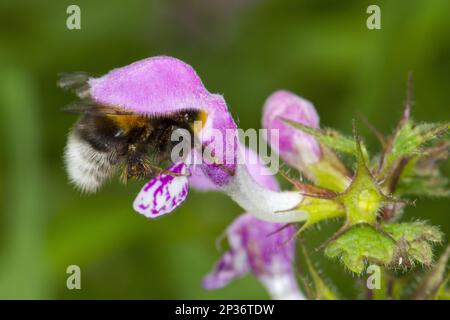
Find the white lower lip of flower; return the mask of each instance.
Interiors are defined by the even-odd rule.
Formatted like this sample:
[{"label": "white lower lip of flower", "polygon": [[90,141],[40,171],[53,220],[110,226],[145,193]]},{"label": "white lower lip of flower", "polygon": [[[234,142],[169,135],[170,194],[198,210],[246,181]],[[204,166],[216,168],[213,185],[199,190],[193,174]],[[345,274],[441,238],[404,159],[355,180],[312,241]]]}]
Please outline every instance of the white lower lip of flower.
[{"label": "white lower lip of flower", "polygon": [[260,276],[258,278],[261,283],[265,286],[271,298],[275,300],[306,300],[306,298],[299,289],[297,282],[293,273],[283,270],[283,268],[278,260],[274,260],[272,263],[271,271],[269,274]]},{"label": "white lower lip of flower", "polygon": [[292,280],[289,275],[283,275],[281,274],[274,277],[261,277],[260,279],[261,283],[265,286],[271,298],[275,300],[305,300],[306,298],[299,292],[298,288],[292,288]]},{"label": "white lower lip of flower", "polygon": [[304,221],[307,219],[307,212],[299,210],[291,210],[299,205],[303,198],[303,196],[297,192],[280,192],[272,191],[261,186],[253,179],[247,169],[246,165],[237,165],[233,179],[225,186],[223,187],[223,191],[229,195],[232,199],[248,212],[252,213],[257,218],[270,222],[280,222],[284,223]]}]

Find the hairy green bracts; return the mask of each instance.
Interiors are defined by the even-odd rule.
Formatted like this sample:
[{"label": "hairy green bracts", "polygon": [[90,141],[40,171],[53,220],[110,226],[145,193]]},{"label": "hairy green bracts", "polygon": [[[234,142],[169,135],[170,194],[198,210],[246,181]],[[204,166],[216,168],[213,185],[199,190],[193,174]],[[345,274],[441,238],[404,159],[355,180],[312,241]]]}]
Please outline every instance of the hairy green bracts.
[{"label": "hairy green bracts", "polygon": [[[327,219],[341,218],[342,222],[341,228],[324,243],[320,247],[327,257],[340,261],[346,269],[359,276],[367,275],[368,266],[372,265],[381,266],[385,278],[382,283],[390,288],[384,290],[392,297],[403,295],[405,285],[395,277],[398,273],[407,274],[419,265],[427,268],[422,281],[410,296],[418,299],[431,298],[445,298],[448,294],[446,285],[448,278],[446,267],[450,249],[446,251],[435,265],[434,246],[444,241],[444,234],[436,227],[425,221],[400,222],[401,215],[416,199],[410,196],[420,196],[446,197],[450,195],[446,177],[440,173],[439,164],[448,158],[450,147],[448,137],[449,123],[417,123],[410,118],[410,102],[408,98],[403,116],[393,133],[386,137],[369,125],[379,140],[383,150],[372,157],[361,138],[357,135],[355,126],[353,137],[346,136],[335,130],[314,128],[291,120],[283,119],[288,125],[312,136],[321,144],[323,157],[319,161],[311,164],[307,168],[314,180],[309,183],[288,178],[294,187],[308,197],[299,207],[309,212],[308,218],[299,231],[305,231],[311,226]],[[356,163],[346,165],[339,157],[340,153],[353,155]],[[355,167],[354,173],[347,167]]]}]

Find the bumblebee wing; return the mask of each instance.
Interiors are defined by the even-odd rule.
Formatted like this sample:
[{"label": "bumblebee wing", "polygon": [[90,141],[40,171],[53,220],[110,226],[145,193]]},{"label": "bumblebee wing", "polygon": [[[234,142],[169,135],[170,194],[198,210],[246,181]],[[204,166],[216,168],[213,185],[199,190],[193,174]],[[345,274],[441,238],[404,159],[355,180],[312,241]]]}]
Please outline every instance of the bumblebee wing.
[{"label": "bumblebee wing", "polygon": [[120,108],[100,105],[90,99],[89,89],[89,80],[93,77],[86,72],[74,72],[72,73],[60,73],[58,76],[57,85],[61,88],[75,93],[83,100],[71,104],[65,107],[64,111],[73,113],[101,115],[132,115],[133,113],[120,110]]},{"label": "bumblebee wing", "polygon": [[80,101],[70,104],[62,109],[66,112],[73,113],[86,114],[103,116],[104,115],[133,115],[133,112],[124,111],[118,108],[100,105],[88,100],[84,101]]},{"label": "bumblebee wing", "polygon": [[92,78],[88,73],[82,72],[76,72],[72,73],[61,73],[58,75],[57,86],[64,89],[75,93],[81,98],[85,98],[89,97],[89,85],[88,81]]}]

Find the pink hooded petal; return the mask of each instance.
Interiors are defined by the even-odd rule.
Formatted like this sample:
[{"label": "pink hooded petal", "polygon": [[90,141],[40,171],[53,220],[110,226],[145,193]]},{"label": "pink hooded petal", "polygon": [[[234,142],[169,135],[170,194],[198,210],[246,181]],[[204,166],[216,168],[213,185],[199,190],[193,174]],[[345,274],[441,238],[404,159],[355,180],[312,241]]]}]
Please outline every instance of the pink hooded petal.
[{"label": "pink hooded petal", "polygon": [[189,109],[202,109],[210,94],[205,88],[193,68],[187,64],[173,57],[161,56],[152,57],[135,62],[127,66],[115,69],[100,78],[94,78],[89,81],[91,98],[101,104],[120,107],[138,113],[156,115],[164,115],[172,112]]},{"label": "pink hooded petal", "polygon": [[[236,125],[222,96],[209,93],[192,67],[175,58],[162,56],[141,60],[124,67],[113,70],[102,77],[89,79],[89,96],[99,104],[120,107],[137,113],[162,116],[175,112],[189,109],[202,110],[207,116],[202,128],[196,133],[203,147],[211,151],[211,157],[202,156],[200,168],[213,184],[225,192],[248,211],[257,213],[263,219],[270,221],[301,221],[305,219],[305,212],[295,212],[281,215],[275,212],[289,210],[299,204],[302,199],[301,195],[295,192],[278,193],[261,186],[251,178],[245,165],[238,165],[239,149]],[[173,180],[163,176],[149,182],[140,193],[134,206],[137,211],[148,216],[156,216],[169,212],[183,201],[187,193],[186,179],[180,177]],[[168,204],[161,199],[162,193],[166,192],[168,198],[173,199],[173,203]],[[160,185],[165,190],[161,192]],[[179,192],[179,197],[175,196]]]},{"label": "pink hooded petal", "polygon": [[[93,100],[101,104],[120,107],[140,114],[157,115],[164,115],[183,110],[201,110],[207,113],[207,120],[199,135],[202,144],[209,147],[215,156],[204,164],[202,170],[209,176],[213,183],[219,186],[227,184],[236,166],[237,135],[235,122],[229,113],[228,108],[222,96],[209,93],[192,67],[182,61],[172,57],[161,56],[148,58],[114,70],[99,78],[89,79],[90,95]],[[213,138],[218,136],[217,132],[221,135],[218,141]]]},{"label": "pink hooded petal", "polygon": [[296,168],[303,168],[304,165],[316,162],[321,159],[321,151],[319,143],[312,137],[294,128],[283,122],[282,118],[286,118],[315,128],[319,128],[319,117],[312,103],[288,91],[276,91],[265,102],[263,114],[263,127],[267,129],[279,129],[279,139],[278,143],[271,141],[269,133],[269,143],[280,155],[287,163]]},{"label": "pink hooded petal", "polygon": [[188,194],[188,188],[187,167],[182,163],[169,166],[166,170],[173,174],[169,174],[163,173],[149,181],[142,189],[136,198],[133,205],[135,211],[149,218],[155,218],[171,212],[185,200]]},{"label": "pink hooded petal", "polygon": [[228,108],[222,96],[218,95],[211,95],[209,100],[206,103],[206,109],[208,113],[208,118],[203,128],[199,133],[200,140],[207,151],[204,154],[202,168],[203,172],[219,187],[228,184],[234,173],[237,163],[237,152],[239,143],[238,141],[236,124],[228,111]]}]

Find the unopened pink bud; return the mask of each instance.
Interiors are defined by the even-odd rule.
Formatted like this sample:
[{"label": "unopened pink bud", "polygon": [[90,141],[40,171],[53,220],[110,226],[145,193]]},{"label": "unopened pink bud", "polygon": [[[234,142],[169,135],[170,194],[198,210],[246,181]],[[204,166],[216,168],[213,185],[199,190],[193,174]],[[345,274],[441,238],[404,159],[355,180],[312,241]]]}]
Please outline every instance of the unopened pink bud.
[{"label": "unopened pink bud", "polygon": [[319,117],[312,103],[288,91],[280,90],[269,96],[265,103],[263,113],[263,127],[270,130],[279,130],[279,141],[271,141],[271,133],[268,134],[268,142],[271,146],[281,157],[286,163],[298,169],[305,170],[305,166],[312,164],[320,160],[322,155],[320,146],[316,139],[305,133],[285,123],[282,118],[298,122],[311,127],[319,128]]}]

